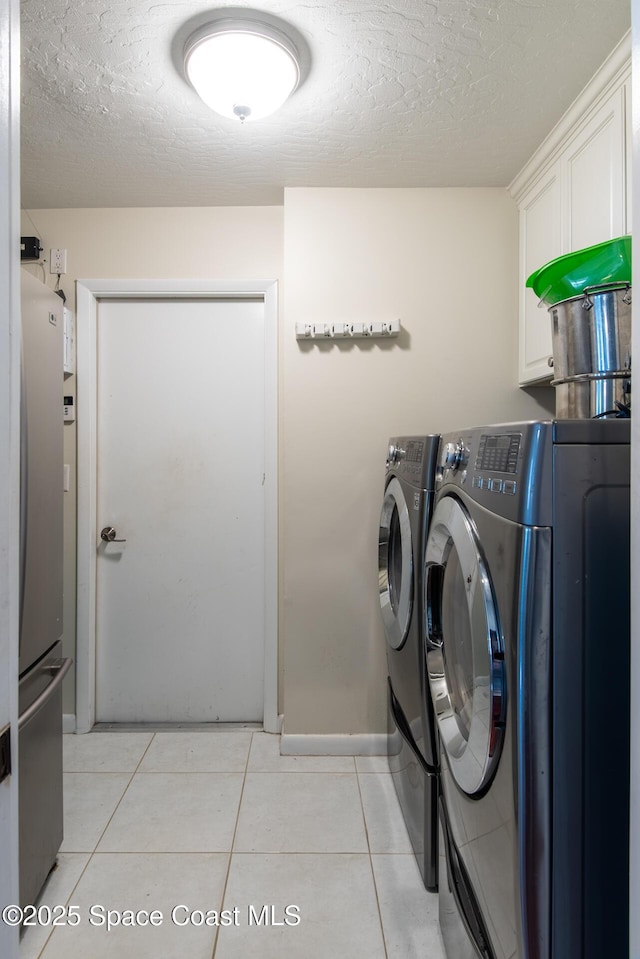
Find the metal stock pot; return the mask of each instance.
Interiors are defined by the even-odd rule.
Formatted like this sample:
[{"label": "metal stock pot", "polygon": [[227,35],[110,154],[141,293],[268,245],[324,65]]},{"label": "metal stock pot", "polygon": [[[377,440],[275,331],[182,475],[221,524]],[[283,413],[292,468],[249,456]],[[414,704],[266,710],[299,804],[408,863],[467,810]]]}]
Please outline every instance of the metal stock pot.
[{"label": "metal stock pot", "polygon": [[631,288],[629,283],[610,283],[585,288],[582,294],[559,302],[549,307],[552,326],[554,378],[551,385],[556,389],[556,418],[587,418],[623,415],[630,413],[631,369]]}]

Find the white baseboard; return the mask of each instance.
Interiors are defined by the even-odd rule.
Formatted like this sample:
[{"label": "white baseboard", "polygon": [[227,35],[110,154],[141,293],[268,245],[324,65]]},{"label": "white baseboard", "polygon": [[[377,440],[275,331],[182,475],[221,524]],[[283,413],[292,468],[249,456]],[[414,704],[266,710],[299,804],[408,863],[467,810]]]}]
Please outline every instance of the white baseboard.
[{"label": "white baseboard", "polygon": [[287,734],[283,731],[281,736],[280,751],[282,755],[305,755],[320,756],[325,755],[354,756],[366,756],[387,755],[387,733],[367,734]]},{"label": "white baseboard", "polygon": [[74,733],[76,732],[76,718],[75,714],[63,714],[62,721],[62,726],[63,734]]}]

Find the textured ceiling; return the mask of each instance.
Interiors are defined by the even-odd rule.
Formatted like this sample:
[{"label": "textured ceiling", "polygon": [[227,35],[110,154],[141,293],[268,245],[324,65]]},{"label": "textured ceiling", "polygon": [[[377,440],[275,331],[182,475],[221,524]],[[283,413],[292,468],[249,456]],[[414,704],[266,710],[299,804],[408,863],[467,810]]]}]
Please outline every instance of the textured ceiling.
[{"label": "textured ceiling", "polygon": [[278,114],[245,126],[218,117],[199,100],[174,65],[187,22],[196,25],[208,9],[230,6],[177,0],[22,0],[23,68],[23,207],[280,204],[284,186],[454,186],[507,185],[630,26],[630,0],[264,0],[260,8],[287,21],[305,40],[311,55],[307,79]]}]

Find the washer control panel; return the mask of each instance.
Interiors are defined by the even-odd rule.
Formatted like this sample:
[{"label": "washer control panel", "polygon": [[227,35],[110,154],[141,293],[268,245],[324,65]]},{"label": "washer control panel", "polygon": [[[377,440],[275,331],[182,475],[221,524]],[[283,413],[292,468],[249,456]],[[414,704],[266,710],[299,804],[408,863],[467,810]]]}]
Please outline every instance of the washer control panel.
[{"label": "washer control panel", "polygon": [[[549,492],[552,480],[553,421],[532,421],[528,422],[499,424],[453,432],[442,436],[436,489],[452,493],[456,490],[503,518],[530,525],[551,525]],[[457,451],[463,446],[463,454]]]},{"label": "washer control panel", "polygon": [[505,480],[491,476],[485,476],[481,474],[474,474],[472,480],[472,488],[488,490],[492,492],[502,493],[510,495],[515,495],[517,491],[517,482],[514,480]]},{"label": "washer control panel", "polygon": [[475,471],[488,471],[513,474],[517,473],[518,458],[522,437],[521,433],[483,434],[480,437],[474,467]]},{"label": "washer control panel", "polygon": [[517,480],[508,477],[517,475],[522,433],[482,433],[477,442],[471,486],[475,489],[515,496],[518,490]]},{"label": "washer control panel", "polygon": [[454,482],[462,486],[471,485],[472,489],[515,496],[518,490],[517,476],[521,452],[522,434],[518,432],[489,433],[475,431],[459,437],[444,437],[441,445],[438,464],[440,481]]}]

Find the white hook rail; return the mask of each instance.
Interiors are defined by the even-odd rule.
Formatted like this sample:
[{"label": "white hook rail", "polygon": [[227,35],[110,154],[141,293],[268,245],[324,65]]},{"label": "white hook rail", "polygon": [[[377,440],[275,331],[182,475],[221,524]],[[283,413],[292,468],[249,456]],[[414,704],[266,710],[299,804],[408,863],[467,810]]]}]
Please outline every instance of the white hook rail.
[{"label": "white hook rail", "polygon": [[343,322],[329,323],[325,322],[319,323],[296,323],[295,331],[297,340],[318,340],[354,338],[389,338],[399,336],[401,325],[399,318],[386,321],[362,322],[349,323]]}]

